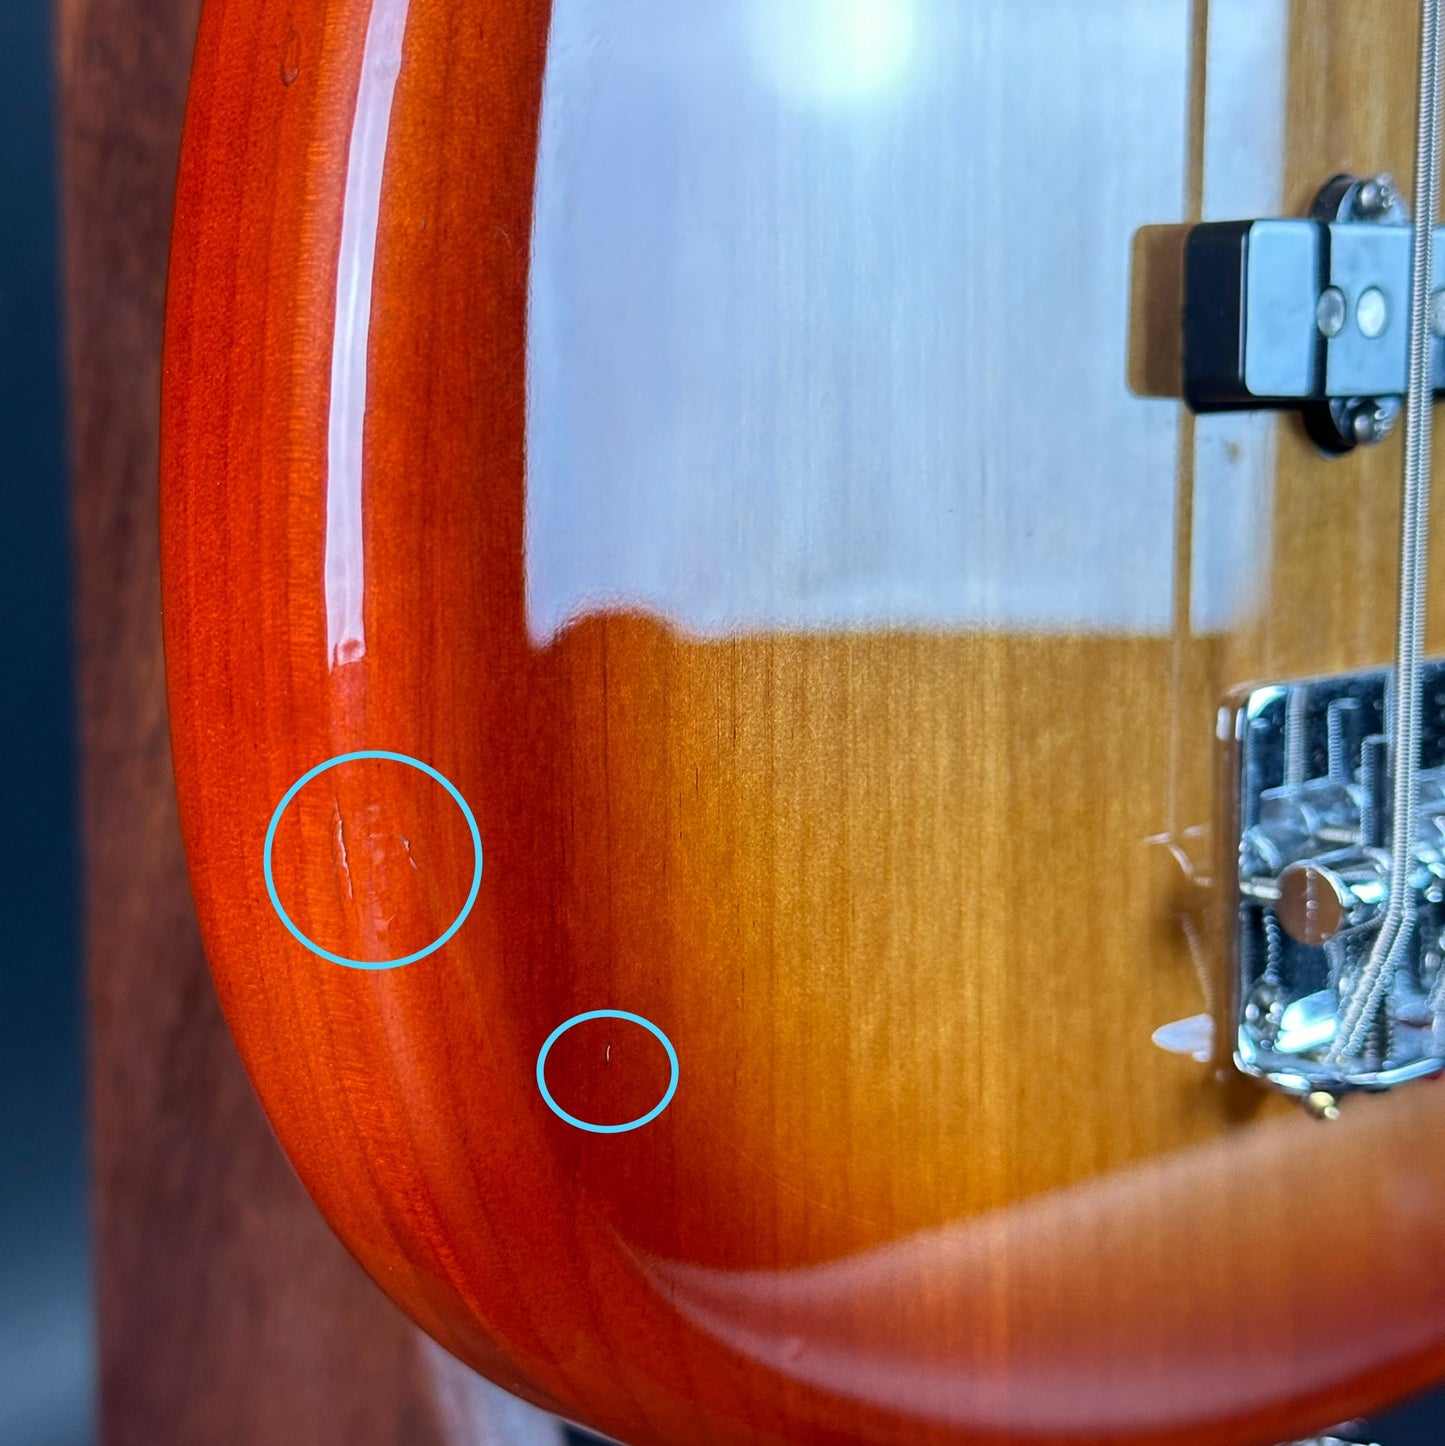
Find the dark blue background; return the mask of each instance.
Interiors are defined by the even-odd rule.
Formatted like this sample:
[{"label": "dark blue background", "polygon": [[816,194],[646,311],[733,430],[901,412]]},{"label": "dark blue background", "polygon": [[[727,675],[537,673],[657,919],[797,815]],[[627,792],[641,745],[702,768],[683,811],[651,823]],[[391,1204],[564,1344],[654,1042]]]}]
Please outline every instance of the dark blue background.
[{"label": "dark blue background", "polygon": [[5,928],[4,988],[0,992],[0,1442],[8,1446],[75,1446],[92,1438],[94,1379],[81,1035],[80,911],[68,569],[68,518],[56,209],[57,185],[50,6],[44,0],[0,0],[0,55],[6,60],[0,91],[0,507],[0,779],[0,890]]},{"label": "dark blue background", "polygon": [[[0,92],[0,502],[3,506],[0,573],[0,807],[0,885],[7,942],[0,1005],[0,1446],[80,1446],[94,1438],[94,1335],[88,1239],[74,705],[68,565],[69,531],[65,460],[52,35],[49,0],[0,0],[0,53],[6,61]],[[1445,1437],[1445,1402],[1422,1403],[1375,1423],[1385,1446],[1437,1446]],[[1349,1330],[1349,1322],[1320,1322],[1322,1331]],[[1270,1249],[1263,1226],[1259,1249]]]}]

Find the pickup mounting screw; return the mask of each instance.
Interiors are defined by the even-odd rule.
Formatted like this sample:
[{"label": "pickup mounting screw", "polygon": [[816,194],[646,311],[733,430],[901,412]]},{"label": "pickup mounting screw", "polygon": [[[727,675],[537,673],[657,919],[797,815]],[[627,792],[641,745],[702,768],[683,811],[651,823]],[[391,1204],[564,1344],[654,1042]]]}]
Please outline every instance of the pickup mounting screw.
[{"label": "pickup mounting screw", "polygon": [[1354,212],[1362,219],[1381,219],[1388,215],[1399,202],[1399,195],[1392,176],[1385,172],[1360,182],[1354,201]]},{"label": "pickup mounting screw", "polygon": [[1399,414],[1399,404],[1395,400],[1361,399],[1347,404],[1346,408],[1350,435],[1356,444],[1367,445],[1381,443],[1393,433]]}]

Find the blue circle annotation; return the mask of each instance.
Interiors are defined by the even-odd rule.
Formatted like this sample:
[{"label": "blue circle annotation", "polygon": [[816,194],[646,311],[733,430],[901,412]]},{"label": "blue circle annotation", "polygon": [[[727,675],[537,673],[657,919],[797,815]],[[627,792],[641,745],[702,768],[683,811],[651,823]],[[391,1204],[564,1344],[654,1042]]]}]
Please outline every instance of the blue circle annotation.
[{"label": "blue circle annotation", "polygon": [[[412,756],[394,751],[372,749],[350,752],[330,758],[312,768],[295,781],[282,797],[271,817],[264,843],[263,872],[270,901],[279,918],[293,937],[312,953],[335,964],[363,970],[382,970],[402,967],[424,958],[438,950],[455,935],[467,918],[478,896],[482,874],[483,854],[479,828],[472,810],[456,786],[435,768]],[[459,913],[443,933],[426,947],[398,958],[379,961],[360,960],[346,957],[325,949],[307,936],[288,915],[278,895],[273,875],[272,858],[275,835],[284,812],[302,788],[324,772],[347,762],[377,760],[396,762],[418,770],[442,786],[460,808],[470,832],[475,862],[469,893]]]},{"label": "blue circle annotation", "polygon": [[[583,1131],[600,1134],[619,1134],[640,1128],[658,1117],[670,1104],[678,1087],[679,1065],[677,1053],[669,1038],[656,1024],[638,1014],[614,1009],[599,1009],[578,1014],[557,1027],[546,1040],[538,1056],[536,1068],[537,1083],[543,1099],[552,1112],[565,1122]],[[639,1025],[660,1041],[666,1051],[670,1066],[670,1080],[663,1097],[650,1111],[630,1121],[607,1125],[592,1123],[581,1119],[564,1110],[553,1097],[546,1082],[545,1067],[548,1054],[563,1034],[580,1024],[595,1019],[616,1019]]]}]

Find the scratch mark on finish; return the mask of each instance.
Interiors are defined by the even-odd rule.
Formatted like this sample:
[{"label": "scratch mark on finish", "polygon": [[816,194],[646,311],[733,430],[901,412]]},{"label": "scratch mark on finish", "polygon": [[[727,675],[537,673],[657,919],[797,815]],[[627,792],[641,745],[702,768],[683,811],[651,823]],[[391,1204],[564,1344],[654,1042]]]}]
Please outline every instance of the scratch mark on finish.
[{"label": "scratch mark on finish", "polygon": [[333,801],[334,835],[341,872],[345,878],[348,899],[354,900],[354,891],[345,839],[345,835],[339,798],[334,797]]},{"label": "scratch mark on finish", "polygon": [[726,1147],[739,1160],[769,1181],[781,1192],[803,1202],[810,1208],[815,1208],[841,1219],[870,1228],[885,1228],[886,1222],[875,1220],[856,1210],[845,1208],[831,1203],[812,1192],[805,1190],[775,1170],[761,1163],[729,1140],[724,1140]]},{"label": "scratch mark on finish", "polygon": [[299,76],[301,58],[301,46],[299,34],[293,29],[289,34],[283,50],[280,68],[280,76],[283,86],[290,87]]}]

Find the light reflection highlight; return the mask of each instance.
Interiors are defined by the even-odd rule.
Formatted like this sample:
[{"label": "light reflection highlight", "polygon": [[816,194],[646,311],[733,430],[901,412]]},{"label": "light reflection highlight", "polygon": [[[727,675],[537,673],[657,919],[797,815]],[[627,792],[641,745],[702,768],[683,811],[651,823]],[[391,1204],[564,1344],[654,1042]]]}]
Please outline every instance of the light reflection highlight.
[{"label": "light reflection highlight", "polygon": [[916,37],[914,0],[757,0],[752,9],[755,55],[762,72],[784,97],[821,105],[852,102],[882,93],[898,82],[909,61]]},{"label": "light reflection highlight", "polygon": [[[554,0],[539,145],[528,319],[526,562],[528,628],[539,645],[591,610],[645,610],[703,638],[769,631],[972,627],[1164,634],[1171,627],[1178,403],[1133,398],[1125,382],[1131,237],[1138,227],[1183,215],[1190,27],[1188,0],[1029,0],[745,0],[695,8],[667,0]],[[1252,98],[1256,110],[1280,105],[1279,89]]]},{"label": "light reflection highlight", "polygon": [[324,580],[330,667],[359,661],[365,655],[364,608],[363,462],[367,383],[367,359],[381,190],[390,121],[410,0],[374,0],[367,30],[347,168],[339,257],[329,405]]}]

